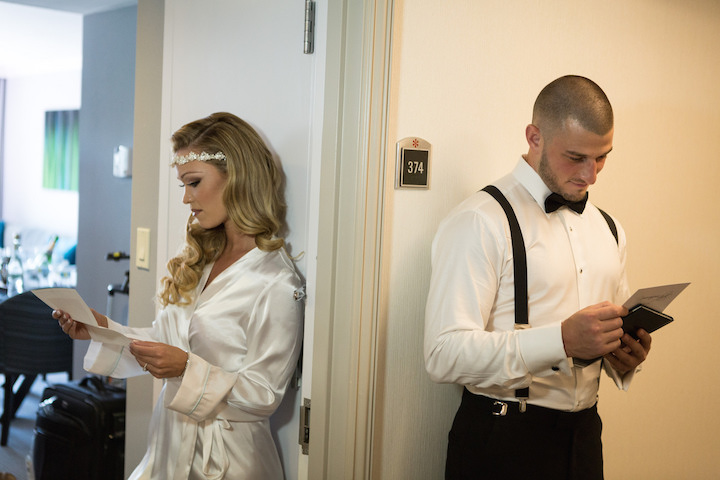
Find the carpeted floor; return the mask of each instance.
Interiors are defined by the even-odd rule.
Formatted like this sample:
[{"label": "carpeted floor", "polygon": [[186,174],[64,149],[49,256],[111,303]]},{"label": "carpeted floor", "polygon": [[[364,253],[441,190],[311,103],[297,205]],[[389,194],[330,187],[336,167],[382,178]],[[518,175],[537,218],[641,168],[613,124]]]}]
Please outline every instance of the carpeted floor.
[{"label": "carpeted floor", "polygon": [[[7,446],[0,448],[0,473],[10,473],[16,476],[17,480],[27,480],[26,458],[30,452],[37,408],[42,392],[47,384],[40,376],[35,382],[30,392],[27,396],[10,425],[9,437]],[[48,374],[47,383],[67,382],[67,374]],[[0,387],[0,411],[2,408],[3,391]],[[4,384],[4,376],[0,375],[0,385]]]}]

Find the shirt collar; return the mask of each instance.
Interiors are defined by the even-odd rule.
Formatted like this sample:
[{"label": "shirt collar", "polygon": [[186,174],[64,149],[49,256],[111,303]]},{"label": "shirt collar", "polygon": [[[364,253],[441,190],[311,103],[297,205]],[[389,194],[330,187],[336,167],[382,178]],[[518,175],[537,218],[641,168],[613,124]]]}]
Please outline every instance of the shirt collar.
[{"label": "shirt collar", "polygon": [[521,156],[517,164],[512,173],[513,175],[518,181],[530,194],[544,212],[544,206],[545,200],[552,192],[546,185],[537,172],[529,165],[525,159]]}]

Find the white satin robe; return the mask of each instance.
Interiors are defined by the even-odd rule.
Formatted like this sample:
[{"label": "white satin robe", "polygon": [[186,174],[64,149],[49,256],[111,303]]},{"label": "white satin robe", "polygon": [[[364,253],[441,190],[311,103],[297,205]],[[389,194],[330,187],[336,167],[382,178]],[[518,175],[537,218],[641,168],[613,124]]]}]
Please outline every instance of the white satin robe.
[{"label": "white satin robe", "polygon": [[[126,327],[111,321],[109,327],[132,337],[170,344],[189,351],[189,366],[182,377],[166,379],[154,410],[150,426],[148,451],[129,479],[283,479],[283,473],[275,445],[270,432],[268,418],[278,407],[296,365],[302,340],[303,302],[295,299],[294,292],[303,285],[284,249],[269,253],[255,248],[221,273],[202,291],[212,266],[207,266],[196,290],[194,303],[185,307],[170,305],[159,313],[152,327],[143,329]],[[92,341],[85,359],[85,370],[102,375],[123,378],[145,373],[126,348]]]}]

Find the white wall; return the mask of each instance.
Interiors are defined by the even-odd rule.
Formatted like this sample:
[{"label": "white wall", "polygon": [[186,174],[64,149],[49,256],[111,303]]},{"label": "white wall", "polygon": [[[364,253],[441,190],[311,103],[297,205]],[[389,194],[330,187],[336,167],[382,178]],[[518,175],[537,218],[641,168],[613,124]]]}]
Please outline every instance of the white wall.
[{"label": "white wall", "polygon": [[42,185],[42,175],[44,152],[45,111],[79,109],[81,101],[81,70],[69,72],[49,73],[30,76],[13,77],[7,80],[5,124],[4,179],[2,188],[3,204],[2,218],[7,221],[29,226],[41,227],[73,238],[77,237],[78,213],[78,192],[44,189]]},{"label": "white wall", "polygon": [[619,218],[629,237],[629,278],[634,288],[686,281],[694,283],[669,309],[676,323],[656,333],[648,362],[628,393],[618,392],[606,378],[601,383],[600,411],[603,417],[606,478],[702,479],[720,476],[720,458],[716,454],[720,415],[711,407],[720,393],[713,357],[720,335],[720,326],[713,305],[718,292],[714,277],[720,266],[717,244],[720,212],[715,208],[720,167],[715,158],[717,133],[720,129],[720,62],[716,59],[720,38],[720,4],[712,0],[670,1],[634,0],[536,2],[532,0],[501,2],[452,0],[441,7],[433,0],[395,1],[395,10],[387,156],[394,159],[395,141],[408,136],[421,136],[433,144],[430,191],[393,190],[394,161],[388,161],[383,261],[385,273],[381,292],[375,434],[373,449],[373,479],[442,478],[447,434],[459,400],[459,387],[435,385],[428,380],[421,361],[424,306],[430,275],[430,243],[441,218],[459,201],[510,170],[527,147],[523,134],[536,95],[547,82],[570,72],[592,77],[606,90],[616,112],[615,147],[596,186],[591,189],[591,200]]},{"label": "white wall", "polygon": [[78,216],[78,193],[74,192],[42,189],[42,167],[44,151],[44,112],[50,110],[79,109],[81,104],[82,32],[82,15],[4,2],[0,2],[0,77],[7,79],[5,122],[5,145],[1,191],[2,196],[0,218],[24,225],[44,228],[75,238],[77,234]]},{"label": "white wall", "polygon": [[[161,155],[161,115],[164,18],[164,1],[140,0],[137,9],[137,36],[136,45],[143,47],[136,50],[133,157],[131,232],[130,291],[128,313],[128,325],[135,327],[146,327],[155,316],[155,308],[152,298],[157,286],[157,266],[152,262],[149,270],[137,268],[133,262],[137,255],[135,237],[137,227],[152,228],[158,224],[158,208],[148,208],[148,205],[158,205],[159,168],[156,161]],[[128,476],[141,460],[146,450],[148,431],[154,400],[153,378],[148,375],[128,379],[127,384],[125,456],[125,472]],[[152,238],[150,251],[154,254],[157,250],[157,240]]]},{"label": "white wall", "polygon": [[0,1],[0,78],[11,78],[21,76],[32,76],[47,73],[79,70],[82,66],[82,15],[79,14]]}]

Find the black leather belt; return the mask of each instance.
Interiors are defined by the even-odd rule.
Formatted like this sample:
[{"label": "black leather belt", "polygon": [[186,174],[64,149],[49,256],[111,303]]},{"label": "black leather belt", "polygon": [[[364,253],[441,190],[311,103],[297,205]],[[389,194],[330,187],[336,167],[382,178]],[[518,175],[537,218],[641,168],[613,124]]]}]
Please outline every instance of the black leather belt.
[{"label": "black leather belt", "polygon": [[465,389],[463,395],[463,401],[470,404],[481,412],[486,412],[494,416],[503,417],[518,416],[539,417],[549,419],[556,419],[567,416],[575,416],[587,414],[593,414],[596,410],[596,406],[576,412],[569,412],[528,404],[525,405],[525,409],[523,412],[521,402],[517,402],[500,400],[481,395],[476,395]]}]

